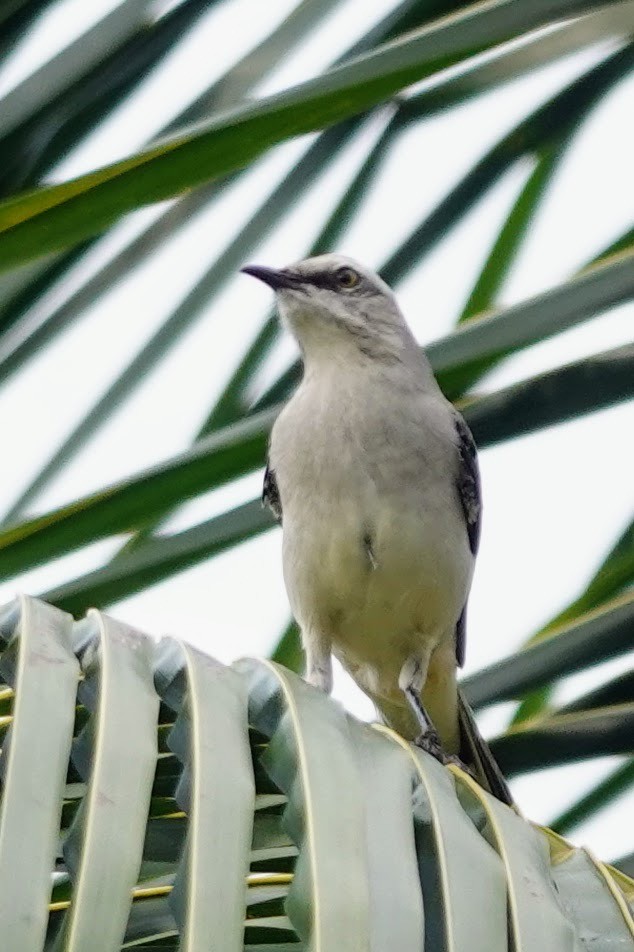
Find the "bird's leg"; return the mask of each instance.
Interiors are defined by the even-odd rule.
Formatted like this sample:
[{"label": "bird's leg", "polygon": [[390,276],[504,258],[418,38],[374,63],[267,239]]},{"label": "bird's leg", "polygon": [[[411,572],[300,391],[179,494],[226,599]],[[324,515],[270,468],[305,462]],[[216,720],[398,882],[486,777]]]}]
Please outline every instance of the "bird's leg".
[{"label": "bird's leg", "polygon": [[429,661],[429,656],[415,656],[407,659],[402,668],[399,677],[399,686],[405,695],[407,701],[421,729],[421,733],[415,742],[417,746],[429,753],[443,764],[446,762],[446,756],[443,750],[438,733],[431,720],[421,700],[422,690],[426,680]]},{"label": "bird's leg", "polygon": [[305,678],[307,682],[328,694],[331,693],[333,684],[332,659],[330,645],[318,637],[311,636],[303,638],[306,655],[306,667]]}]

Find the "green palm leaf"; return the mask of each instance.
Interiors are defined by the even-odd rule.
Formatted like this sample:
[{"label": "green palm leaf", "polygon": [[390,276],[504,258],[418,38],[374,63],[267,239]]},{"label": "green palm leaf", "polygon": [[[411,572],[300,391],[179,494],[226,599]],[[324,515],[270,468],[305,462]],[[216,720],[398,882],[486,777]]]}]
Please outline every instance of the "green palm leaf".
[{"label": "green palm leaf", "polygon": [[463,11],[433,27],[426,27],[401,40],[333,70],[325,76],[279,96],[237,110],[234,115],[206,123],[199,129],[173,137],[142,153],[68,183],[31,193],[0,205],[0,268],[4,269],[95,234],[129,209],[168,197],[217,176],[225,175],[255,159],[263,150],[290,136],[302,134],[355,115],[468,53],[472,53],[549,22],[602,5],[586,0],[565,3],[561,0],[541,0],[521,10],[510,0],[489,0],[485,4]]}]

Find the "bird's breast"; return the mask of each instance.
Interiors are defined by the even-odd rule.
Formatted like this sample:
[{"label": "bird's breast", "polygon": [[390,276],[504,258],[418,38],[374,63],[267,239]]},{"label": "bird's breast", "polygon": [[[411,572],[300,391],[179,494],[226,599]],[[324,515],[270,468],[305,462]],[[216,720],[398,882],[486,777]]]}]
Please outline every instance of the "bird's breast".
[{"label": "bird's breast", "polygon": [[450,437],[443,434],[417,402],[394,408],[389,394],[376,391],[347,401],[321,390],[322,404],[309,391],[296,395],[276,423],[271,442],[271,463],[275,471],[283,509],[283,549],[284,575],[292,609],[305,635],[313,631],[332,642],[336,654],[345,655],[348,665],[370,664],[384,671],[401,663],[409,648],[422,638],[438,639],[452,633],[468,594],[473,565],[464,522],[449,469],[453,461]]},{"label": "bird's breast", "polygon": [[331,640],[335,651],[351,666],[367,663],[386,673],[393,668],[396,679],[403,660],[422,637],[437,642],[453,629],[466,599],[473,565],[467,547],[456,546],[446,519],[428,509],[397,509],[388,504],[360,509],[353,501],[331,498],[329,507],[322,496],[295,518],[284,521],[284,575],[293,611],[304,631],[313,631]]}]

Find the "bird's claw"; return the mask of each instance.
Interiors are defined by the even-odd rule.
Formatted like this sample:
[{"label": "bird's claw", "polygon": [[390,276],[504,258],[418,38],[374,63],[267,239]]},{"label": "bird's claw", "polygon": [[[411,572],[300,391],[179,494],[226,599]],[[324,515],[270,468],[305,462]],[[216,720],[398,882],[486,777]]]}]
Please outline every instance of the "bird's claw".
[{"label": "bird's claw", "polygon": [[420,749],[428,753],[442,764],[446,763],[446,755],[443,749],[436,731],[427,731],[422,733],[415,739],[414,744]]},{"label": "bird's claw", "polygon": [[423,750],[440,762],[443,766],[454,765],[474,779],[476,779],[475,775],[472,769],[465,764],[457,755],[451,754],[447,754],[442,747],[438,736],[434,730],[429,732],[421,733],[414,742],[415,746]]},{"label": "bird's claw", "polygon": [[444,765],[454,765],[473,779],[477,780],[476,774],[472,768],[466,764],[456,755],[445,755]]}]

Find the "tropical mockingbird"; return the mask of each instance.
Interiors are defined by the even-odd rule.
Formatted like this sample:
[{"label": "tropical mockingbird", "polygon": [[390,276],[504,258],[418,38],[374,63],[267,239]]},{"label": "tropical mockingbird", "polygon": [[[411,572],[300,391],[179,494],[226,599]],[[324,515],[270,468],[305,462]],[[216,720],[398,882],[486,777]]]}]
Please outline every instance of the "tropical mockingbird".
[{"label": "tropical mockingbird", "polygon": [[443,396],[425,356],[405,322],[391,289],[375,273],[340,255],[322,255],[279,270],[251,265],[242,270],[275,289],[282,319],[299,342],[304,368],[302,382],[273,425],[262,498],[283,525],[283,568],[291,607],[301,629],[307,660],[306,679],[327,692],[331,691],[333,653],[376,705],[387,724],[440,758],[460,756],[492,793],[510,802],[507,786],[457,687],[456,670],[464,661],[466,608],[480,533],[480,484],[475,444],[463,418]]}]

